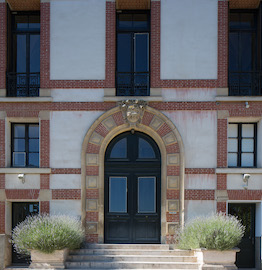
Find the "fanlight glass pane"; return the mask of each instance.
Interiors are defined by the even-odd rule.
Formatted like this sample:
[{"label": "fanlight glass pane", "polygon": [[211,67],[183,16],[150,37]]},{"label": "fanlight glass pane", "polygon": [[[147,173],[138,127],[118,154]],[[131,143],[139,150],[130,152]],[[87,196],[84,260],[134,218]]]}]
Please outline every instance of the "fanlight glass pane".
[{"label": "fanlight glass pane", "polygon": [[156,211],[156,178],[154,177],[139,177],[138,180],[138,213],[155,213]]},{"label": "fanlight glass pane", "polygon": [[126,213],[127,211],[127,178],[125,177],[110,177],[109,180],[109,212],[117,212]]},{"label": "fanlight glass pane", "polygon": [[237,137],[238,135],[238,125],[236,124],[229,124],[228,127],[228,137]]},{"label": "fanlight glass pane", "polygon": [[237,167],[237,154],[231,153],[229,153],[228,156],[228,166],[231,167]]},{"label": "fanlight glass pane", "polygon": [[123,138],[114,145],[112,150],[111,151],[110,158],[127,158],[127,138]]},{"label": "fanlight glass pane", "polygon": [[246,137],[253,138],[254,136],[254,124],[242,124],[242,137]]},{"label": "fanlight glass pane", "polygon": [[242,139],[242,152],[254,152],[254,139]]},{"label": "fanlight glass pane", "polygon": [[252,153],[253,154],[249,153],[243,153],[242,152],[241,157],[242,162],[241,167],[253,167],[254,165],[254,154]]},{"label": "fanlight glass pane", "polygon": [[238,140],[236,139],[228,139],[228,152],[238,152]]},{"label": "fanlight glass pane", "polygon": [[141,158],[154,158],[156,157],[155,154],[154,150],[150,144],[145,140],[141,138],[139,138],[139,152],[138,157]]}]

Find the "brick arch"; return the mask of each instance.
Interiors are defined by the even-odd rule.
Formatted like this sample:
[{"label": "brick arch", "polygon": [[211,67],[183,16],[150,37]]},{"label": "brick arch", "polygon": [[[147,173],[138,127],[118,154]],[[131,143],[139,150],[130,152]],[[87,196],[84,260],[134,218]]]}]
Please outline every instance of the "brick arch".
[{"label": "brick arch", "polygon": [[95,121],[85,136],[82,147],[81,166],[81,190],[82,212],[82,224],[86,231],[86,238],[87,242],[93,242],[104,243],[104,156],[108,145],[113,138],[122,133],[133,129],[145,133],[155,140],[161,152],[161,243],[165,243],[168,235],[172,234],[177,225],[184,225],[184,146],[180,134],[172,122],[164,115],[160,112],[148,106],[146,106],[141,122],[135,126],[131,126],[123,117],[120,107],[116,107],[106,112]]}]

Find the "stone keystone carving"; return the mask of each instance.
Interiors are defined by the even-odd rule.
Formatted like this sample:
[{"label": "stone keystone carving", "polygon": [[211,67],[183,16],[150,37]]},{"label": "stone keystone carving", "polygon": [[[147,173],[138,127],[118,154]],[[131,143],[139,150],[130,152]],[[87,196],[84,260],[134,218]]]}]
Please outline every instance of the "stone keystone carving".
[{"label": "stone keystone carving", "polygon": [[121,109],[123,116],[124,119],[132,126],[134,126],[141,122],[141,121],[147,102],[142,100],[127,100],[119,102],[119,105]]}]

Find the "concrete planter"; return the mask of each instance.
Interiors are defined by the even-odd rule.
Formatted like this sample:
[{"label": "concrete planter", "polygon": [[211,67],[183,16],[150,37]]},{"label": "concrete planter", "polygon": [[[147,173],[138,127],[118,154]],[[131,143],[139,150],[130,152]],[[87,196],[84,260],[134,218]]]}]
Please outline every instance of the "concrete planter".
[{"label": "concrete planter", "polygon": [[195,250],[195,255],[197,256],[198,262],[201,266],[200,270],[201,269],[205,270],[214,269],[237,269],[236,264],[235,266],[236,257],[236,253],[240,251],[239,249],[235,249],[222,251],[214,250],[198,249],[200,250]]},{"label": "concrete planter", "polygon": [[63,249],[65,250],[57,250],[52,253],[49,254],[43,253],[37,250],[32,250],[31,253],[31,261],[32,261],[29,267],[29,268],[48,269],[55,269],[59,268],[61,269],[65,268],[65,265],[64,264],[68,254],[68,249]]}]

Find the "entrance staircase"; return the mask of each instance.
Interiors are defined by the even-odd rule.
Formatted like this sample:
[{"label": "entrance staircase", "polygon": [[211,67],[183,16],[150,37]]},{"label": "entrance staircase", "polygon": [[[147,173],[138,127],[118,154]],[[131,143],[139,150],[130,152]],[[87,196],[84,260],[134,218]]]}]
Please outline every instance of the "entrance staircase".
[{"label": "entrance staircase", "polygon": [[96,269],[94,270],[103,269],[181,269],[198,269],[197,257],[194,257],[193,251],[171,250],[169,249],[169,245],[161,244],[89,244],[84,248],[79,250],[71,251],[68,257],[65,265],[67,269]]}]

